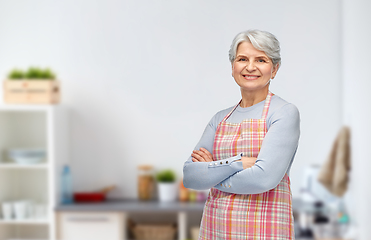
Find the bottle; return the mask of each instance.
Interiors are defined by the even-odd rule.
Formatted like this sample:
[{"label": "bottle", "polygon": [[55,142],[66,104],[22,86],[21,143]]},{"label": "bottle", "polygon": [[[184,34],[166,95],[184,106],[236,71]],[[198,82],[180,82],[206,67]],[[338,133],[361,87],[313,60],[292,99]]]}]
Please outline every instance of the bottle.
[{"label": "bottle", "polygon": [[62,204],[69,204],[73,202],[72,185],[72,180],[71,173],[70,169],[68,165],[64,165],[61,177],[61,200]]},{"label": "bottle", "polygon": [[188,197],[189,193],[188,189],[184,187],[183,182],[181,179],[179,186],[179,200],[183,202],[184,202],[188,201]]},{"label": "bottle", "polygon": [[348,232],[350,224],[349,217],[345,204],[343,200],[340,200],[340,202],[338,208],[337,220],[338,228],[338,232],[343,236]]},{"label": "bottle", "polygon": [[140,200],[151,200],[153,196],[154,186],[153,167],[152,165],[139,165],[138,168],[138,196]]},{"label": "bottle", "polygon": [[192,190],[189,190],[188,198],[190,202],[195,202],[196,200],[197,194],[196,190],[190,189]]}]

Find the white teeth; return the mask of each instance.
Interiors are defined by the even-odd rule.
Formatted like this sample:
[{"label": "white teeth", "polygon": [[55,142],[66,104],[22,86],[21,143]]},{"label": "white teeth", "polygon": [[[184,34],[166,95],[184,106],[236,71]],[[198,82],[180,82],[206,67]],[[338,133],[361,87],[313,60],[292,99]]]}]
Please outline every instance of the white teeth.
[{"label": "white teeth", "polygon": [[244,76],[245,78],[252,79],[258,78],[258,76]]}]

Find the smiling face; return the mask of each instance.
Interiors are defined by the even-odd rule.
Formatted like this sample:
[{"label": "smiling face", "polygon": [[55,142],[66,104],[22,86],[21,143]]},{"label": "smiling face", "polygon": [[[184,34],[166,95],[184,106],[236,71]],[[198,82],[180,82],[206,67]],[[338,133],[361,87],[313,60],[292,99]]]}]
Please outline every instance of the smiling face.
[{"label": "smiling face", "polygon": [[268,84],[270,79],[275,77],[278,69],[278,65],[274,67],[272,62],[270,58],[262,51],[255,49],[251,43],[247,42],[243,42],[238,45],[235,61],[232,64],[232,74],[236,82],[240,87],[242,92],[249,92],[266,93],[268,92],[269,84]]}]

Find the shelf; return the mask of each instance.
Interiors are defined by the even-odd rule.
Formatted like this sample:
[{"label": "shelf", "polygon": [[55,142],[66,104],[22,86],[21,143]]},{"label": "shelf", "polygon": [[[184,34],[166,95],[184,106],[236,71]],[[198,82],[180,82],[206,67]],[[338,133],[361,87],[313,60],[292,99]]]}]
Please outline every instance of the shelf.
[{"label": "shelf", "polygon": [[48,164],[47,163],[37,164],[26,164],[8,163],[0,163],[0,169],[34,169],[46,169],[48,168]]},{"label": "shelf", "polygon": [[[62,105],[47,105],[37,104],[33,105],[15,104],[0,104],[0,203],[8,201],[27,200],[37,203],[42,203],[46,208],[47,218],[41,219],[34,218],[21,220],[13,219],[10,220],[0,219],[0,240],[17,239],[35,239],[56,240],[55,235],[55,213],[52,209],[58,202],[60,190],[60,172],[63,165],[68,164],[69,157],[68,116],[68,109]],[[44,148],[47,154],[45,159],[37,163],[31,164],[20,164],[11,160],[8,155],[8,151],[14,148]]]},{"label": "shelf", "polygon": [[0,104],[0,110],[3,111],[32,111],[30,112],[37,111],[49,111],[54,108],[55,108],[56,105],[42,104],[37,104],[33,105],[29,104],[30,105],[24,104]]},{"label": "shelf", "polygon": [[49,225],[50,223],[49,219],[33,219],[15,220],[6,220],[0,219],[0,225]]}]

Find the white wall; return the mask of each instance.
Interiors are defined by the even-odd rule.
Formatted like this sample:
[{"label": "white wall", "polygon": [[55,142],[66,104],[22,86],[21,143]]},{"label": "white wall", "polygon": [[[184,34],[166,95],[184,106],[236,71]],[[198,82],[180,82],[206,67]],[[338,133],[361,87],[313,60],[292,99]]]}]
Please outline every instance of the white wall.
[{"label": "white wall", "polygon": [[266,30],[275,34],[281,42],[283,65],[271,86],[273,92],[298,106],[302,120],[302,132],[299,149],[291,172],[293,192],[297,197],[299,191],[303,166],[311,164],[320,164],[326,157],[341,122],[342,113],[341,96],[342,87],[341,80],[340,2],[335,0],[289,1],[248,1],[244,0],[226,1],[165,1],[73,0],[57,1],[35,0],[0,1],[0,73],[4,78],[8,71],[16,66],[26,68],[31,65],[49,66],[56,70],[62,83],[63,96],[62,103],[71,108],[71,141],[73,176],[76,190],[88,190],[114,183],[120,187],[110,197],[136,197],[136,165],[143,163],[153,163],[157,169],[168,167],[176,169],[181,175],[182,166],[201,135],[205,126],[214,113],[235,104],[240,98],[239,89],[232,79],[228,54],[229,46],[233,38],[238,32],[251,28]]},{"label": "white wall", "polygon": [[371,49],[370,45],[371,39],[371,31],[368,25],[371,21],[371,17],[369,11],[371,8],[371,2],[364,0],[344,0],[343,3],[343,52],[342,73],[344,76],[344,121],[351,126],[352,132],[352,183],[351,187],[352,197],[352,206],[354,206],[354,214],[359,230],[359,240],[366,240],[370,239],[371,233],[371,228],[369,227],[371,207],[369,202],[371,198],[371,189],[370,191],[371,180],[370,175],[371,163],[370,159],[371,153],[370,143],[371,129],[370,121],[371,117],[370,105],[371,99],[370,90],[371,86],[370,67],[370,62]]}]

